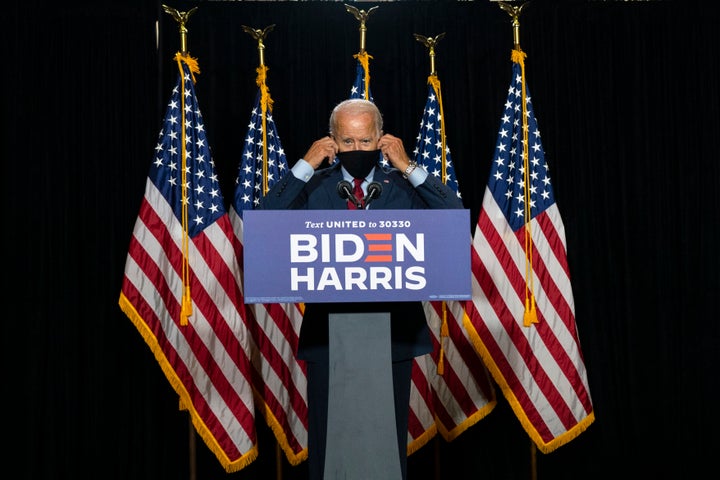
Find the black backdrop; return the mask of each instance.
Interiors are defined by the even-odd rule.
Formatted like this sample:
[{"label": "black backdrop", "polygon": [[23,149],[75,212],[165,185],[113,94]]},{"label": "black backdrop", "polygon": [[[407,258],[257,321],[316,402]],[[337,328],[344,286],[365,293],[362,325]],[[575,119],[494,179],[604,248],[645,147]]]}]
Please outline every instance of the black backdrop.
[{"label": "black backdrop", "polygon": [[[689,477],[700,471],[716,471],[718,378],[715,364],[720,336],[718,313],[720,200],[718,62],[716,20],[696,1],[534,1],[522,13],[520,30],[528,80],[566,232],[577,319],[597,419],[584,434],[551,454],[532,456],[529,439],[503,399],[491,414],[452,442],[431,442],[409,458],[410,479],[461,478],[526,479],[536,472],[539,479]],[[3,45],[11,53],[5,64],[2,133],[5,251],[3,321],[5,470],[13,469],[15,478],[190,479],[190,434],[186,412],[178,411],[177,398],[143,340],[117,305],[126,252],[166,103],[177,73],[171,57],[179,48],[179,27],[157,2],[101,1],[38,2],[31,0],[4,6]],[[200,7],[188,22],[189,53],[200,61],[197,92],[226,199],[230,199],[242,142],[256,90],[257,44],[241,27],[276,26],[266,39],[265,59],[279,133],[291,164],[326,130],[330,107],[350,94],[359,42],[358,24],[340,2],[178,1],[165,3],[182,11]],[[512,29],[509,16],[493,2],[399,2],[358,3],[359,9],[380,6],[368,19],[367,51],[371,54],[372,94],[385,115],[385,130],[403,138],[411,151],[424,103],[430,65],[427,51],[411,34],[446,35],[438,44],[436,66],[442,85],[448,139],[466,208],[477,218],[511,72]],[[306,478],[306,466],[290,467],[285,460],[277,474],[274,440],[260,419],[260,458],[238,473],[226,474],[201,440],[196,440],[197,479]]]}]

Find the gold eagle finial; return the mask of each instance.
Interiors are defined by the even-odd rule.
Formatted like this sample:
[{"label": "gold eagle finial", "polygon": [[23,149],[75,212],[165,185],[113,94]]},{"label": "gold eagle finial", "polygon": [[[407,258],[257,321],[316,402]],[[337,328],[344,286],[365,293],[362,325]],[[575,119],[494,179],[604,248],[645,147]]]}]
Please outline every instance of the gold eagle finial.
[{"label": "gold eagle finial", "polygon": [[186,25],[190,16],[199,8],[195,7],[186,12],[181,12],[176,9],[163,4],[162,6],[165,12],[171,15],[178,23],[181,36],[181,48],[180,50],[182,54],[187,54],[187,30]]},{"label": "gold eagle finial", "polygon": [[345,4],[346,11],[352,13],[355,18],[360,22],[360,53],[365,53],[366,37],[366,30],[367,32],[366,22],[370,14],[380,6],[373,6],[367,11],[359,9],[351,5]]},{"label": "gold eagle finial", "polygon": [[353,15],[363,26],[370,14],[380,6],[373,6],[367,11],[359,9],[351,5],[345,4],[346,10],[347,11],[353,14]]},{"label": "gold eagle finial", "polygon": [[512,16],[515,21],[519,16],[522,10],[527,4],[527,2],[523,3],[518,6],[513,6],[506,2],[500,1],[498,3],[501,9],[505,11]]},{"label": "gold eagle finial", "polygon": [[165,12],[171,15],[182,27],[186,24],[191,14],[193,14],[199,7],[194,7],[186,12],[182,12],[177,10],[164,4],[162,6]]},{"label": "gold eagle finial", "polygon": [[429,53],[431,64],[431,75],[436,75],[435,62],[435,47],[439,41],[445,36],[445,32],[443,32],[434,37],[428,37],[418,34],[413,34],[414,38],[421,43],[422,43],[429,49]]},{"label": "gold eagle finial", "polygon": [[445,36],[444,32],[434,37],[427,37],[417,34],[413,34],[414,38],[418,41],[422,43],[432,51],[439,40],[441,40]]},{"label": "gold eagle finial", "polygon": [[254,29],[250,27],[242,25],[242,30],[249,34],[256,40],[262,42],[268,33],[274,30],[275,24],[273,24],[268,26],[263,29]]},{"label": "gold eagle finial", "polygon": [[264,64],[264,40],[268,33],[274,30],[275,24],[273,24],[268,26],[263,29],[254,29],[250,27],[242,25],[242,30],[249,34],[258,42],[259,60],[261,66],[265,65]]},{"label": "gold eagle finial", "polygon": [[511,16],[512,20],[514,42],[515,48],[520,49],[519,32],[519,28],[520,24],[519,19],[520,14],[524,8],[530,2],[525,2],[517,6],[513,6],[506,2],[500,1],[498,3],[501,9],[507,12]]}]

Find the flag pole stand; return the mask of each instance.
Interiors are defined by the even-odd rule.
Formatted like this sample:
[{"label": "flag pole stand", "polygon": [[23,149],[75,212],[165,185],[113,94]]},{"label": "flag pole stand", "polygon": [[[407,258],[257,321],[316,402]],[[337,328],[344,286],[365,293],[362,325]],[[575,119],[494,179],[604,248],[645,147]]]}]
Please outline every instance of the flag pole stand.
[{"label": "flag pole stand", "polygon": [[440,443],[440,439],[436,434],[434,441],[434,462],[435,466],[434,470],[435,476],[435,480],[441,480],[441,464]]},{"label": "flag pole stand", "polygon": [[196,443],[195,430],[193,425],[191,416],[188,414],[188,439],[189,473],[189,480],[196,480],[197,476],[196,453]]},{"label": "flag pole stand", "polygon": [[530,444],[531,476],[531,480],[537,480],[537,447],[531,440]]},{"label": "flag pole stand", "polygon": [[276,480],[282,480],[283,475],[282,462],[282,451],[279,443],[276,439],[275,447],[276,455]]}]

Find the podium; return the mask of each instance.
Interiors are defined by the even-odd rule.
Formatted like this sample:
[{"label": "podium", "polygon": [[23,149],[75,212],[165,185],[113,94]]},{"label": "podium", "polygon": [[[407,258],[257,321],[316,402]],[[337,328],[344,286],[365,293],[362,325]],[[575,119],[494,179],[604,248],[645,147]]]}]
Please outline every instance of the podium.
[{"label": "podium", "polygon": [[327,438],[324,475],[325,480],[398,480],[402,478],[395,420],[389,313],[329,314],[329,388]]},{"label": "podium", "polygon": [[[244,303],[329,303],[464,300],[471,299],[470,251],[471,245],[469,211],[460,209],[424,210],[310,210],[306,211],[248,210],[244,212]],[[391,344],[390,312],[378,313],[333,313],[328,316],[328,409],[324,480],[402,480],[401,459],[397,437]]]}]

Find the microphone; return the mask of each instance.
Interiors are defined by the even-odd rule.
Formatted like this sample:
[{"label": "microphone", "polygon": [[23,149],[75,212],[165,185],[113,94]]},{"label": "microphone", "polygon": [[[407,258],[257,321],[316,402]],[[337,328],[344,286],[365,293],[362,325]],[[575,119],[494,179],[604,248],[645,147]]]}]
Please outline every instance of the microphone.
[{"label": "microphone", "polygon": [[380,197],[382,193],[382,185],[377,182],[371,182],[367,188],[367,195],[365,198],[365,203],[367,209],[372,200]]},{"label": "microphone", "polygon": [[362,205],[354,195],[352,192],[352,188],[351,183],[345,180],[341,180],[337,185],[337,190],[340,197],[345,200],[349,199],[351,201],[360,209],[362,208]]}]

